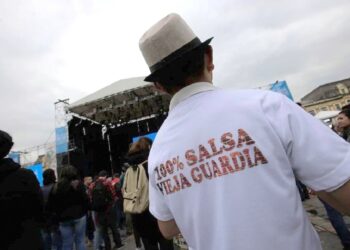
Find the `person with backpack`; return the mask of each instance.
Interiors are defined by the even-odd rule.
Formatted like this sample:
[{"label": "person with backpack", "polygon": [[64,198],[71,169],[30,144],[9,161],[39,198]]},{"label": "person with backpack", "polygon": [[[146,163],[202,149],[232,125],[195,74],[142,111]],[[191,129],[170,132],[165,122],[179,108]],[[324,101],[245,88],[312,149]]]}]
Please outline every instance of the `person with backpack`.
[{"label": "person with backpack", "polygon": [[43,198],[39,184],[33,172],[23,168],[17,163],[10,158],[6,158],[13,145],[12,137],[5,131],[0,130],[0,232],[0,245],[1,249],[12,250],[22,249],[33,250],[43,249],[43,244],[40,230],[40,226],[42,222],[43,210]]},{"label": "person with backpack", "polygon": [[114,205],[116,201],[116,196],[115,191],[111,182],[107,177],[108,175],[106,171],[101,170],[96,181],[90,185],[90,190],[91,208],[93,212],[93,216],[95,225],[94,246],[94,250],[98,250],[102,242],[102,239],[104,239],[105,245],[106,250],[111,250],[111,244],[108,232],[109,227],[112,231],[112,234],[115,245],[114,248],[119,248],[123,246],[117,226],[117,219],[116,210],[114,209]]},{"label": "person with backpack", "polygon": [[[149,185],[147,169],[148,167],[147,160],[152,143],[152,141],[145,137],[141,137],[138,141],[132,144],[127,154],[126,158],[130,166],[126,172],[122,190],[124,198],[124,212],[131,214],[133,229],[141,238],[145,250],[173,250],[173,240],[167,240],[162,236],[158,227],[156,218],[152,216],[149,210],[149,200],[148,185]],[[134,241],[137,242],[136,236]]]},{"label": "person with backpack", "polygon": [[[86,233],[87,243],[87,247],[89,247],[93,245],[93,240],[95,228],[92,216],[92,214],[91,210],[88,210],[87,215],[87,220]],[[88,176],[84,177],[84,184],[86,191],[87,194],[89,194],[89,186],[92,184],[93,180],[91,176]]]}]

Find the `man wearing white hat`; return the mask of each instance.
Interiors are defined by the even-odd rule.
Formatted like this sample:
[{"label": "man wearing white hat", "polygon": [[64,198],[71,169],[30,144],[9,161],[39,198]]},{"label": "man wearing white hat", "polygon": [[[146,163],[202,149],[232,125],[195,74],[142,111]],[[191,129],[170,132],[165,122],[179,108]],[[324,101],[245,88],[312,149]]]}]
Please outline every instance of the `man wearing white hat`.
[{"label": "man wearing white hat", "polygon": [[158,219],[160,229],[165,237],[170,238],[181,232],[190,247],[197,250],[251,250],[255,249],[320,250],[321,246],[317,234],[310,223],[304,210],[295,183],[295,177],[317,192],[320,197],[336,208],[349,214],[350,210],[350,149],[348,144],[342,140],[328,128],[283,96],[277,93],[254,90],[238,91],[217,89],[212,83],[214,65],[212,48],[209,44],[211,39],[201,42],[181,17],[176,14],[170,14],[151,27],[142,37],[139,46],[152,73],[144,79],[153,82],[157,88],[172,95],[168,116],[158,133],[149,155],[150,203],[150,211]]}]

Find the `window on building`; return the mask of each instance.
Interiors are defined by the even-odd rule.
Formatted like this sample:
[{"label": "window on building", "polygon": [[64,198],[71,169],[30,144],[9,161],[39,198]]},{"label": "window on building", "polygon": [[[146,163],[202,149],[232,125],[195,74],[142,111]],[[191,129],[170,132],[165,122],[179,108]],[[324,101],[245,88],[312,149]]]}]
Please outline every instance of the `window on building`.
[{"label": "window on building", "polygon": [[323,111],[327,111],[329,109],[326,107],[322,107],[321,110]]},{"label": "window on building", "polygon": [[346,103],[350,103],[350,99],[346,101],[348,102]]},{"label": "window on building", "polygon": [[336,104],[336,108],[337,110],[341,110],[341,106],[338,104]]}]

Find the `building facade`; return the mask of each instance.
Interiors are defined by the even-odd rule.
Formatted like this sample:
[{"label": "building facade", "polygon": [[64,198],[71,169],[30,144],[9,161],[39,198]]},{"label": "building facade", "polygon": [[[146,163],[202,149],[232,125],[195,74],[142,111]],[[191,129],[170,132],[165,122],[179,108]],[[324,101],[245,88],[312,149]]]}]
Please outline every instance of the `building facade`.
[{"label": "building facade", "polygon": [[344,106],[350,104],[350,78],[342,80],[325,84],[318,87],[302,98],[301,97],[301,102],[306,111],[314,115],[321,111],[333,111],[340,110]]}]

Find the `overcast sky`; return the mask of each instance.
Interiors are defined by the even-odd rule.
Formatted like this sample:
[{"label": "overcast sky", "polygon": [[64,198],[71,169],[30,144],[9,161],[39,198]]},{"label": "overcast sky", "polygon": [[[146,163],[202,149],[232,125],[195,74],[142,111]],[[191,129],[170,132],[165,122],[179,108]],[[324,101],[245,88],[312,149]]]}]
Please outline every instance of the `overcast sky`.
[{"label": "overcast sky", "polygon": [[265,1],[201,0],[196,1],[184,0],[171,1],[65,0],[0,0],[0,129],[10,132],[13,136],[15,143],[15,149],[23,149],[54,140],[54,102],[58,99],[69,98],[73,102],[117,80],[148,74],[148,69],[138,48],[138,40],[149,27],[169,13],[174,12],[179,13],[190,25],[202,41],[214,35],[213,41],[215,69],[214,74],[214,84],[222,87],[243,88],[254,88],[280,80],[286,80],[296,100],[300,99],[318,85],[350,77],[350,0],[296,0],[292,1],[270,0]]}]

